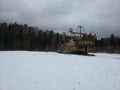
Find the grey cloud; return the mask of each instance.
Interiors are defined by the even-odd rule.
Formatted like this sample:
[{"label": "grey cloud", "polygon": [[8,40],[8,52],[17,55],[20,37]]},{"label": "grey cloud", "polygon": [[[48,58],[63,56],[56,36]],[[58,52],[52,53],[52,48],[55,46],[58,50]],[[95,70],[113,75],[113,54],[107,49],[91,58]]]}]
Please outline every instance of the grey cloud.
[{"label": "grey cloud", "polygon": [[85,26],[86,32],[91,32],[95,33],[99,36],[108,36],[113,33],[117,35],[120,35],[120,24],[119,26],[120,20],[120,1],[118,0],[0,0],[0,22],[4,21],[11,22],[25,23],[29,25],[37,26],[41,28],[48,29],[52,29],[57,32],[62,32],[67,31],[68,28],[71,27],[75,28],[76,26],[81,25]]}]

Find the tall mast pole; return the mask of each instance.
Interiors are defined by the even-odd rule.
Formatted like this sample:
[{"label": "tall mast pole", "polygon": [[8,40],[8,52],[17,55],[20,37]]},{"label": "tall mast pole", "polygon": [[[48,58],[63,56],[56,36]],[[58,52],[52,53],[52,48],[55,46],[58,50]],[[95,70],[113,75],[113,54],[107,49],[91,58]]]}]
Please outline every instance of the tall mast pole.
[{"label": "tall mast pole", "polygon": [[80,29],[80,36],[81,38],[82,30],[83,26],[78,26]]}]

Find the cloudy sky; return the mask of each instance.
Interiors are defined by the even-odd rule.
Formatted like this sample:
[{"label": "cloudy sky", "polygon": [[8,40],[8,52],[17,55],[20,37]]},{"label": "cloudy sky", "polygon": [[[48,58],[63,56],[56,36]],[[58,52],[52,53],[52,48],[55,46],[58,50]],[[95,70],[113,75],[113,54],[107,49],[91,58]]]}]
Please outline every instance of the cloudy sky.
[{"label": "cloudy sky", "polygon": [[80,25],[84,26],[85,32],[89,32],[96,33],[98,37],[108,36],[113,33],[120,36],[120,0],[0,0],[0,22],[5,22],[3,21],[10,22],[17,22],[22,24],[26,24],[39,27],[39,28],[46,29],[54,30],[56,32],[67,32],[70,27],[74,28],[74,29],[79,25],[80,27]]}]

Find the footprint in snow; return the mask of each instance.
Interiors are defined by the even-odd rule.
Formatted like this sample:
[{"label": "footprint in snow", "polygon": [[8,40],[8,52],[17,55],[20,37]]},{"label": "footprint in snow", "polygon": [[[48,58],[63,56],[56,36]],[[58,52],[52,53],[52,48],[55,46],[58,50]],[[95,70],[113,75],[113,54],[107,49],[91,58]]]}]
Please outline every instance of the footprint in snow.
[{"label": "footprint in snow", "polygon": [[115,88],[115,85],[112,85],[113,88]]},{"label": "footprint in snow", "polygon": [[38,83],[40,81],[38,80],[39,81],[34,81],[34,83]]},{"label": "footprint in snow", "polygon": [[80,82],[77,83],[80,84]]},{"label": "footprint in snow", "polygon": [[74,64],[71,65],[74,66]]},{"label": "footprint in snow", "polygon": [[73,89],[74,90],[76,90],[75,86]]}]

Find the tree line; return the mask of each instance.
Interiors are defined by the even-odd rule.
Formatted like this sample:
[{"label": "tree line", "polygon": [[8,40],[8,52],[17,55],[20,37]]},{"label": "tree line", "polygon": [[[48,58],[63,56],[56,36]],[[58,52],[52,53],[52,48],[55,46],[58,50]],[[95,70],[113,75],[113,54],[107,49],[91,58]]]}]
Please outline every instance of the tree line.
[{"label": "tree line", "polygon": [[111,34],[110,37],[102,38],[98,40],[96,38],[95,43],[95,47],[94,51],[95,51],[99,52],[97,51],[102,52],[117,53],[120,53],[120,37],[116,36],[113,34]]},{"label": "tree line", "polygon": [[41,30],[36,27],[31,27],[26,24],[23,25],[15,23],[9,23],[11,24],[4,23],[0,23],[0,50],[30,50],[47,51],[53,51],[57,50],[58,47],[60,43],[63,43],[65,39],[64,39],[62,34],[56,33],[51,30],[47,30],[45,31]]},{"label": "tree line", "polygon": [[[23,24],[11,23],[7,24],[5,21],[4,23],[0,23],[0,50],[25,50],[46,51],[56,51],[60,45],[64,43],[64,42],[68,42],[70,38],[70,36],[69,36],[64,33],[63,34],[55,33],[55,32],[51,30],[46,30],[46,31],[36,28],[38,27],[33,27],[26,25],[28,24],[21,25]],[[95,42],[95,46],[93,50],[93,51],[100,52],[111,52],[120,51],[120,37],[114,36],[114,34],[111,35],[111,36],[107,38],[103,38],[99,39],[96,38]]]}]

